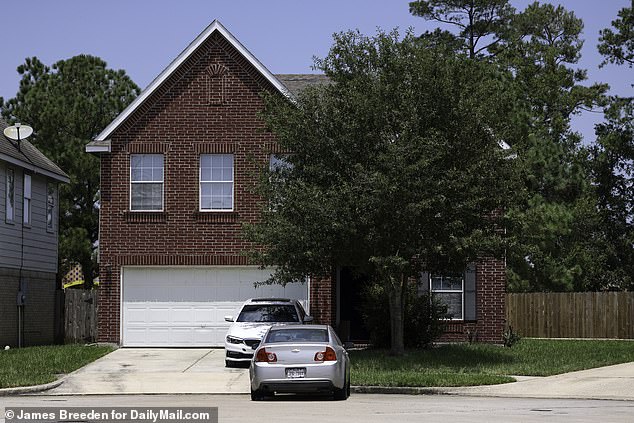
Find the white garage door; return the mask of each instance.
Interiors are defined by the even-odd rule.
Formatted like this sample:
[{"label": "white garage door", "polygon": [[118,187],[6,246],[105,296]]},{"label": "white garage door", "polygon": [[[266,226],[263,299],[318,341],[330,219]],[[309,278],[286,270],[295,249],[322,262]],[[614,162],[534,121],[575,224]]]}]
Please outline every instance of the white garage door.
[{"label": "white garage door", "polygon": [[254,287],[254,282],[266,280],[271,273],[254,267],[163,268],[149,268],[127,267],[123,269],[122,322],[122,346],[186,346],[221,346],[229,324],[223,320],[225,315],[235,315],[238,308],[247,299],[257,297],[273,297],[299,299],[307,307],[308,284],[294,283],[284,287],[277,285],[269,285]]}]

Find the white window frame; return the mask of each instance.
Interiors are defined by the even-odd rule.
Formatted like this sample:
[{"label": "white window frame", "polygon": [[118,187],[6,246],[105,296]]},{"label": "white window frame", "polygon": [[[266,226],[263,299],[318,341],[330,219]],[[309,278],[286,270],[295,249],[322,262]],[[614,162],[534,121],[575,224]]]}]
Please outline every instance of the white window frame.
[{"label": "white window frame", "polygon": [[23,216],[22,223],[27,227],[31,226],[32,210],[32,177],[29,173],[24,173],[23,178]]},{"label": "white window frame", "polygon": [[[461,293],[461,318],[456,318],[452,317],[450,318],[446,318],[443,320],[458,321],[464,321],[465,311],[465,279],[464,274],[460,274],[461,282],[461,290],[449,289],[434,289],[432,285],[432,281],[433,277],[439,277],[443,278],[449,276],[445,274],[435,274],[429,273],[429,288],[430,292],[435,294],[454,293]],[[443,298],[441,296],[437,298]]]},{"label": "white window frame", "polygon": [[[235,154],[231,153],[212,153],[210,154],[201,154],[199,157],[199,211],[205,213],[212,212],[217,213],[234,212],[235,208]],[[202,188],[203,184],[226,183],[231,182],[231,209],[224,209],[202,208]],[[202,156],[226,156],[228,155],[232,156],[232,164],[231,181],[216,180],[207,180],[203,181],[202,176]]]},{"label": "white window frame", "polygon": [[[129,211],[134,212],[152,212],[156,213],[163,212],[165,208],[165,200],[164,196],[165,186],[165,155],[161,153],[136,153],[130,154],[129,161]],[[132,181],[132,156],[147,156],[149,155],[159,155],[163,157],[163,168],[162,177],[161,181]],[[151,209],[147,210],[143,209],[132,209],[132,184],[150,184],[161,183],[161,209]]]},{"label": "white window frame", "polygon": [[[5,221],[12,224],[15,223],[15,170],[12,168],[7,168],[5,176],[6,176],[6,187],[5,204]],[[12,187],[10,185],[10,181],[11,179]],[[8,176],[11,175],[11,178]],[[11,217],[8,215],[11,214]]]},{"label": "white window frame", "polygon": [[[54,233],[55,231],[55,206],[57,202],[57,190],[56,184],[48,181],[46,188],[46,206],[45,217],[46,221],[45,223],[47,232]],[[49,227],[49,211],[51,218]]]}]

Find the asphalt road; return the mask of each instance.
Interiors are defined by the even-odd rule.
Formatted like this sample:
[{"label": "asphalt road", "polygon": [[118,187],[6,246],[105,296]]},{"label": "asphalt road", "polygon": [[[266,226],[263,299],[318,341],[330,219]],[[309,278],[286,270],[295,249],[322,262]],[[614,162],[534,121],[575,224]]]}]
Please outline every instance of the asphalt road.
[{"label": "asphalt road", "polygon": [[[248,422],[312,422],[327,423],[332,422],[361,423],[384,422],[396,423],[407,422],[466,422],[481,423],[504,422],[567,422],[584,423],[630,422],[634,421],[634,401],[551,399],[486,398],[439,395],[423,395],[419,396],[354,394],[346,401],[336,402],[326,398],[302,397],[279,397],[265,402],[251,402],[247,395],[131,395],[93,396],[36,396],[0,397],[0,405],[4,407],[183,407],[191,406],[206,407],[218,406],[219,410],[219,423]],[[0,423],[5,423],[3,413]]]}]

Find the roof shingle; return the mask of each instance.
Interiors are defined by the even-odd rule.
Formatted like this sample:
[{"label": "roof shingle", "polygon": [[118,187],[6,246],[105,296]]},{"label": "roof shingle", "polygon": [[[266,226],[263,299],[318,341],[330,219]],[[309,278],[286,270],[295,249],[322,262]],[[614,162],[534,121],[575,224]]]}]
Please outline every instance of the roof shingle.
[{"label": "roof shingle", "polygon": [[69,178],[68,175],[49,159],[27,140],[21,140],[19,148],[16,142],[9,139],[3,133],[5,128],[9,126],[3,119],[0,119],[0,156],[4,155],[16,160],[21,163],[24,167],[28,168],[32,167],[43,170],[54,175],[61,181],[68,182]]},{"label": "roof shingle", "polygon": [[304,89],[310,86],[325,84],[330,82],[329,78],[323,74],[275,74],[276,78],[295,96],[299,95]]}]

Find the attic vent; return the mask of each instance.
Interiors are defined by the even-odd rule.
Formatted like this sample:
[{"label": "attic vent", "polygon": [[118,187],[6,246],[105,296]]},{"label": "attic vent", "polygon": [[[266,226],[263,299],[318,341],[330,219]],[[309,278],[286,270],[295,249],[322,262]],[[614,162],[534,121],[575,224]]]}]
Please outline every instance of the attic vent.
[{"label": "attic vent", "polygon": [[218,106],[225,104],[225,89],[226,67],[220,64],[217,63],[210,65],[207,70],[209,105]]},{"label": "attic vent", "polygon": [[207,70],[210,76],[214,77],[219,75],[223,75],[226,71],[226,67],[223,65],[217,63],[211,64]]}]

